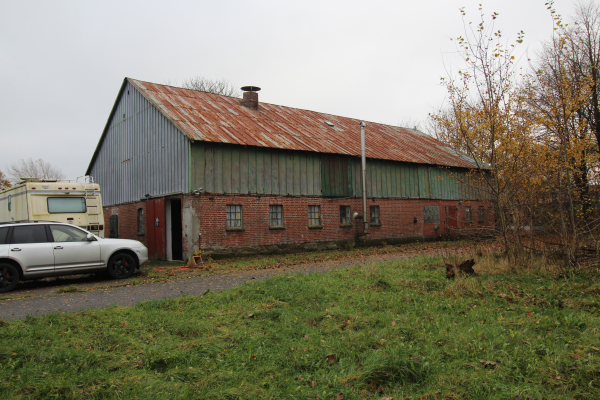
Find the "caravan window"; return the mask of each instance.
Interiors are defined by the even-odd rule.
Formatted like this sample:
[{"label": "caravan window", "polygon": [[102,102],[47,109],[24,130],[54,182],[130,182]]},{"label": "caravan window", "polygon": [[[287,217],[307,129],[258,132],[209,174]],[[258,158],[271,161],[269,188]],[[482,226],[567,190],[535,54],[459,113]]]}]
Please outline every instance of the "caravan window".
[{"label": "caravan window", "polygon": [[85,198],[81,197],[70,197],[66,198],[47,198],[48,210],[49,213],[86,213],[86,205]]}]

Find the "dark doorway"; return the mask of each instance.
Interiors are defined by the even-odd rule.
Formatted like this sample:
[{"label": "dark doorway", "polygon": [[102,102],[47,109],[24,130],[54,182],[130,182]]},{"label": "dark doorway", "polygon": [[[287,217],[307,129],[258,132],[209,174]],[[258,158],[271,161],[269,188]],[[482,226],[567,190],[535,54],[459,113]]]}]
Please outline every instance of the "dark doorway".
[{"label": "dark doorway", "polygon": [[170,199],[170,210],[171,232],[170,231],[171,239],[171,254],[173,260],[183,260],[182,237],[182,216],[181,199]]}]

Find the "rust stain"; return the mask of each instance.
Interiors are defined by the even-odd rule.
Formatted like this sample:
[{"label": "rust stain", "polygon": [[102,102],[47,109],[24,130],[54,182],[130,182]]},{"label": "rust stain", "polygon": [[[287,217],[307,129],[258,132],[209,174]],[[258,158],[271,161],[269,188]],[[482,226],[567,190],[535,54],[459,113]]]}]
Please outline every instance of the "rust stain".
[{"label": "rust stain", "polygon": [[[241,106],[241,99],[129,79],[130,83],[139,89],[146,98],[153,103],[191,140],[305,151],[360,156],[360,120],[339,116],[265,103],[260,103],[258,110]],[[477,166],[466,157],[459,155],[443,143],[429,136],[409,129],[371,122],[367,122],[367,145],[366,154],[368,158],[390,160],[413,163],[472,168]],[[333,122],[334,127],[327,125],[325,121]]]}]

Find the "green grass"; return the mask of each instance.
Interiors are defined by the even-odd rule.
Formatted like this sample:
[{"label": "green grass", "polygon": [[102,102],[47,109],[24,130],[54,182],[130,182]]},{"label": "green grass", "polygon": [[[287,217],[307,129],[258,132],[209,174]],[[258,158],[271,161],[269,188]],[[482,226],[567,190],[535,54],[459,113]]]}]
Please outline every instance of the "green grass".
[{"label": "green grass", "polygon": [[189,399],[331,399],[342,393],[344,399],[380,398],[465,399],[497,399],[600,398],[599,302],[600,287],[597,277],[582,271],[570,275],[568,279],[557,279],[551,270],[510,272],[504,268],[493,269],[491,259],[482,259],[475,267],[482,276],[446,281],[441,258],[423,257],[402,262],[383,263],[310,275],[282,275],[264,282],[253,282],[231,290],[172,300],[144,302],[133,308],[113,308],[67,315],[59,314],[0,323],[0,398],[57,398],[98,399],[103,398]]}]

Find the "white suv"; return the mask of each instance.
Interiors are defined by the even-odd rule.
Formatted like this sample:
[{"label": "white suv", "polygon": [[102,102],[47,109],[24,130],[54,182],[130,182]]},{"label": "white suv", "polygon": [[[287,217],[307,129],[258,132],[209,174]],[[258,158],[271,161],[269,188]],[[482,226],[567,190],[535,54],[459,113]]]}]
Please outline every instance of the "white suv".
[{"label": "white suv", "polygon": [[54,276],[107,271],[112,278],[120,279],[129,277],[142,265],[148,261],[148,250],[140,241],[123,239],[108,239],[100,238],[78,227],[66,223],[34,221],[17,223],[0,223],[0,292],[7,292],[14,289],[19,281]]}]

